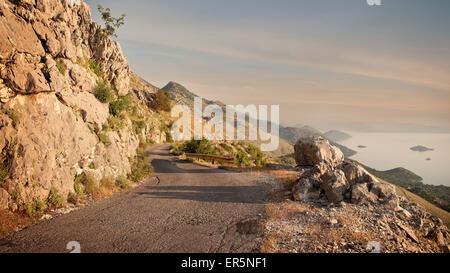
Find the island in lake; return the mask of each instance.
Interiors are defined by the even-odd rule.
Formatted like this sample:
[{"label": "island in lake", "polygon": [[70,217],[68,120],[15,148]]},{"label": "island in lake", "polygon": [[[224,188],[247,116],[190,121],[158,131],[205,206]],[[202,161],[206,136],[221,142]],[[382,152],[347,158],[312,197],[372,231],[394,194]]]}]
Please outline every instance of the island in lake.
[{"label": "island in lake", "polygon": [[358,148],[363,149],[367,148],[367,146],[361,145],[359,145]]},{"label": "island in lake", "polygon": [[420,145],[412,147],[409,149],[413,151],[419,152],[434,151],[434,149],[430,148]]}]

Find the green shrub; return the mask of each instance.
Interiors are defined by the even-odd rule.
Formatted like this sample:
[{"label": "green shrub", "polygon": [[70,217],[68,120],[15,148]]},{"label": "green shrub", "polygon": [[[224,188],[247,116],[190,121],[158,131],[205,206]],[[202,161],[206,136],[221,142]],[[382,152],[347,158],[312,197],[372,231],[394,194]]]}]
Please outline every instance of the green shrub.
[{"label": "green shrub", "polygon": [[111,144],[111,142],[107,134],[103,132],[99,132],[98,135],[99,141],[103,143],[106,147],[109,147]]},{"label": "green shrub", "polygon": [[173,138],[171,133],[170,131],[166,131],[166,142],[170,143],[173,142]]},{"label": "green shrub", "polygon": [[245,166],[249,164],[248,159],[248,157],[246,153],[241,150],[238,150],[235,157],[236,159],[236,164],[239,166]]},{"label": "green shrub", "polygon": [[103,74],[101,65],[94,59],[90,58],[89,59],[83,51],[83,58],[77,58],[77,64],[83,67],[92,72],[99,78],[103,78]]},{"label": "green shrub", "polygon": [[246,149],[249,155],[250,155],[250,159],[254,161],[254,164],[258,166],[265,165],[266,165],[266,162],[264,158],[264,155],[259,148],[251,144],[249,144]]},{"label": "green shrub", "polygon": [[232,152],[233,154],[233,150],[232,146],[231,146],[226,143],[221,143],[220,146],[226,151],[231,154]]},{"label": "green shrub", "polygon": [[118,115],[120,116],[109,116],[107,120],[107,124],[103,126],[105,126],[110,129],[118,132],[124,129],[126,125],[125,119],[127,118],[123,115]]},{"label": "green shrub", "polygon": [[66,75],[66,73],[67,67],[62,59],[57,59],[56,62],[56,66],[60,73],[64,76]]},{"label": "green shrub", "polygon": [[84,173],[80,174],[80,175],[76,176],[74,183],[74,189],[76,194],[81,197],[82,196],[86,193],[87,194],[93,194],[97,192],[98,190],[98,186],[94,178]]},{"label": "green shrub", "polygon": [[171,149],[170,153],[174,155],[182,155],[184,153],[183,148],[183,144],[179,145],[173,145]]},{"label": "green shrub", "polygon": [[203,140],[199,140],[191,139],[191,140],[175,146],[172,149],[172,153],[180,155],[180,154],[187,153],[207,154],[210,155],[219,155],[220,153],[217,148],[210,144],[210,142],[205,138],[201,139]]},{"label": "green shrub", "polygon": [[100,102],[104,103],[108,103],[114,100],[115,96],[113,91],[109,83],[108,82],[101,79],[97,82],[97,86],[94,91],[94,95]]},{"label": "green shrub", "polygon": [[9,173],[7,171],[4,167],[0,165],[0,184],[4,183],[5,180],[9,177]]},{"label": "green shrub", "polygon": [[171,98],[169,93],[161,90],[158,90],[155,95],[155,99],[152,102],[150,106],[155,110],[158,111],[163,111],[170,112],[171,110]]},{"label": "green shrub", "polygon": [[66,202],[65,198],[63,197],[55,187],[51,187],[49,195],[47,199],[47,203],[52,207],[59,207],[65,204]]},{"label": "green shrub", "polygon": [[94,59],[88,59],[87,61],[87,65],[89,69],[90,70],[100,78],[103,77],[102,67],[101,67],[100,63],[99,63]]},{"label": "green shrub", "polygon": [[77,204],[80,198],[80,197],[77,193],[71,192],[68,194],[67,201],[73,204]]},{"label": "green shrub", "polygon": [[111,102],[109,107],[110,111],[110,112],[113,116],[117,116],[118,115],[122,112],[127,110],[130,109],[132,103],[128,95],[124,96],[119,97],[116,101]]},{"label": "green shrub", "polygon": [[148,162],[148,157],[144,154],[146,153],[138,152],[136,158],[132,160],[131,165],[131,172],[127,175],[128,179],[136,183],[140,182],[144,179],[148,177],[152,172],[153,174],[153,168]]},{"label": "green shrub", "polygon": [[77,195],[77,196],[82,197],[84,196],[84,187],[83,183],[85,178],[85,174],[83,172],[83,174],[76,176],[75,180],[74,181],[74,190]]},{"label": "green shrub", "polygon": [[33,199],[33,201],[25,205],[25,211],[28,216],[32,217],[40,215],[44,210],[45,210],[46,206],[45,202],[37,199]]},{"label": "green shrub", "polygon": [[116,179],[116,186],[122,189],[127,189],[131,187],[132,185],[130,180],[129,180],[123,176],[118,176]]},{"label": "green shrub", "polygon": [[124,24],[124,20],[126,16],[127,15],[123,14],[119,17],[113,17],[111,14],[111,10],[108,8],[104,9],[101,5],[98,5],[97,8],[105,25],[103,32],[104,37],[110,36],[117,37],[116,33],[115,33],[118,28]]}]

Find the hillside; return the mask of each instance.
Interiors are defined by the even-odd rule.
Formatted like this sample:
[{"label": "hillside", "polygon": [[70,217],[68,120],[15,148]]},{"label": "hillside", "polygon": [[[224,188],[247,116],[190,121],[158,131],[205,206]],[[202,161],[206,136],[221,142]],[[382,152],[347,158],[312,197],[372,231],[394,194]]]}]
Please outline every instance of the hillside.
[{"label": "hillside", "polygon": [[411,192],[402,187],[395,184],[379,178],[378,179],[387,183],[393,184],[396,188],[396,192],[401,196],[403,196],[412,202],[414,202],[421,205],[428,211],[433,215],[438,217],[442,219],[445,225],[450,228],[450,212],[443,209],[438,206]]},{"label": "hillside", "polygon": [[335,142],[339,142],[347,140],[351,138],[352,138],[352,136],[344,132],[337,130],[331,130],[329,131],[324,133],[323,136],[328,139]]},{"label": "hillside", "polygon": [[406,169],[402,168],[397,168],[390,170],[384,171],[380,171],[363,165],[369,172],[378,177],[391,183],[401,187],[416,195],[417,195],[431,203],[436,206],[450,213],[450,187],[444,186],[443,185],[439,186],[424,184],[421,177],[410,171]]},{"label": "hillside", "polygon": [[[163,91],[168,92],[171,96],[172,100],[177,104],[186,105],[191,109],[193,108],[194,99],[197,95],[186,88],[180,84],[175,82],[170,82],[162,88]],[[281,136],[278,149],[274,151],[264,153],[272,160],[279,160],[283,156],[293,153],[293,146],[285,139]],[[210,100],[203,98],[203,107],[208,105],[215,104],[222,108],[225,114],[226,106],[223,102]],[[245,141],[255,145],[259,145],[261,141]],[[248,129],[248,122],[245,123]]]},{"label": "hillside", "polygon": [[[313,136],[322,135],[322,133],[316,129],[310,126],[302,126],[301,128],[280,126],[280,139],[279,148],[275,151],[265,153],[273,160],[293,163],[293,158],[288,158],[293,152],[293,145],[299,138]],[[170,82],[161,89],[170,94],[173,101],[177,104],[186,105],[191,109],[193,108],[194,99],[197,95],[180,84],[175,82]],[[331,143],[341,149],[346,157],[350,157],[357,153],[356,152],[346,147],[335,142]],[[214,101],[203,98],[203,107],[212,104],[218,104],[223,110],[225,113],[225,104],[219,101]],[[249,141],[254,144],[259,145],[259,141]]]},{"label": "hillside", "polygon": [[[300,128],[294,127],[280,127],[280,137],[286,140],[292,145],[296,143],[298,139],[306,137],[317,136],[322,136],[326,138],[321,132],[309,126],[304,126]],[[330,141],[331,144],[337,147],[343,152],[345,157],[348,158],[356,154],[357,152],[353,150],[331,140]]]},{"label": "hillside", "polygon": [[148,82],[135,73],[131,71],[130,76],[130,88],[134,91],[145,91],[151,93],[157,93],[155,92],[161,88],[159,88],[157,87]]},{"label": "hillside", "polygon": [[[177,104],[181,105],[185,105],[189,107],[192,111],[194,104],[194,98],[199,96],[194,93],[190,91],[180,84],[175,82],[170,82],[165,86],[164,87],[160,89],[170,94],[173,101]],[[221,107],[224,111],[225,113],[225,104],[219,101],[214,101],[203,98],[202,100],[204,108],[208,105],[215,104]]]}]

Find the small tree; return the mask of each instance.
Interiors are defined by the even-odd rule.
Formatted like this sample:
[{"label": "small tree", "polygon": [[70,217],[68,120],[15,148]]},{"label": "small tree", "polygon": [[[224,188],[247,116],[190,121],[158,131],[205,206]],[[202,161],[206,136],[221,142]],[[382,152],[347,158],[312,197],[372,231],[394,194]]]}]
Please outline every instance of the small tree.
[{"label": "small tree", "polygon": [[119,27],[123,25],[125,20],[126,14],[122,14],[120,17],[116,18],[111,15],[111,11],[109,7],[105,9],[99,4],[98,6],[98,10],[104,22],[105,26],[104,32],[105,36],[112,36],[117,38],[116,31]]}]

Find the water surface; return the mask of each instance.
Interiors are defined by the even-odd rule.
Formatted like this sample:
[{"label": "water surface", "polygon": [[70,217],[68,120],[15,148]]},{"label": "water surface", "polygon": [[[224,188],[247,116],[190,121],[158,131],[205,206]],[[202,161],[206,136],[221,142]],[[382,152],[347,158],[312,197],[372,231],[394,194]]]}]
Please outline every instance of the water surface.
[{"label": "water surface", "polygon": [[[423,182],[427,184],[450,186],[450,134],[399,133],[370,133],[348,132],[352,137],[351,139],[339,142],[359,153],[351,158],[366,165],[379,170],[386,170],[399,167],[403,167],[415,173],[423,178]],[[435,151],[419,152],[410,151],[410,148],[418,145],[422,145],[429,148],[433,148]],[[360,148],[361,145],[367,148]],[[429,162],[426,158],[430,158]]]}]

